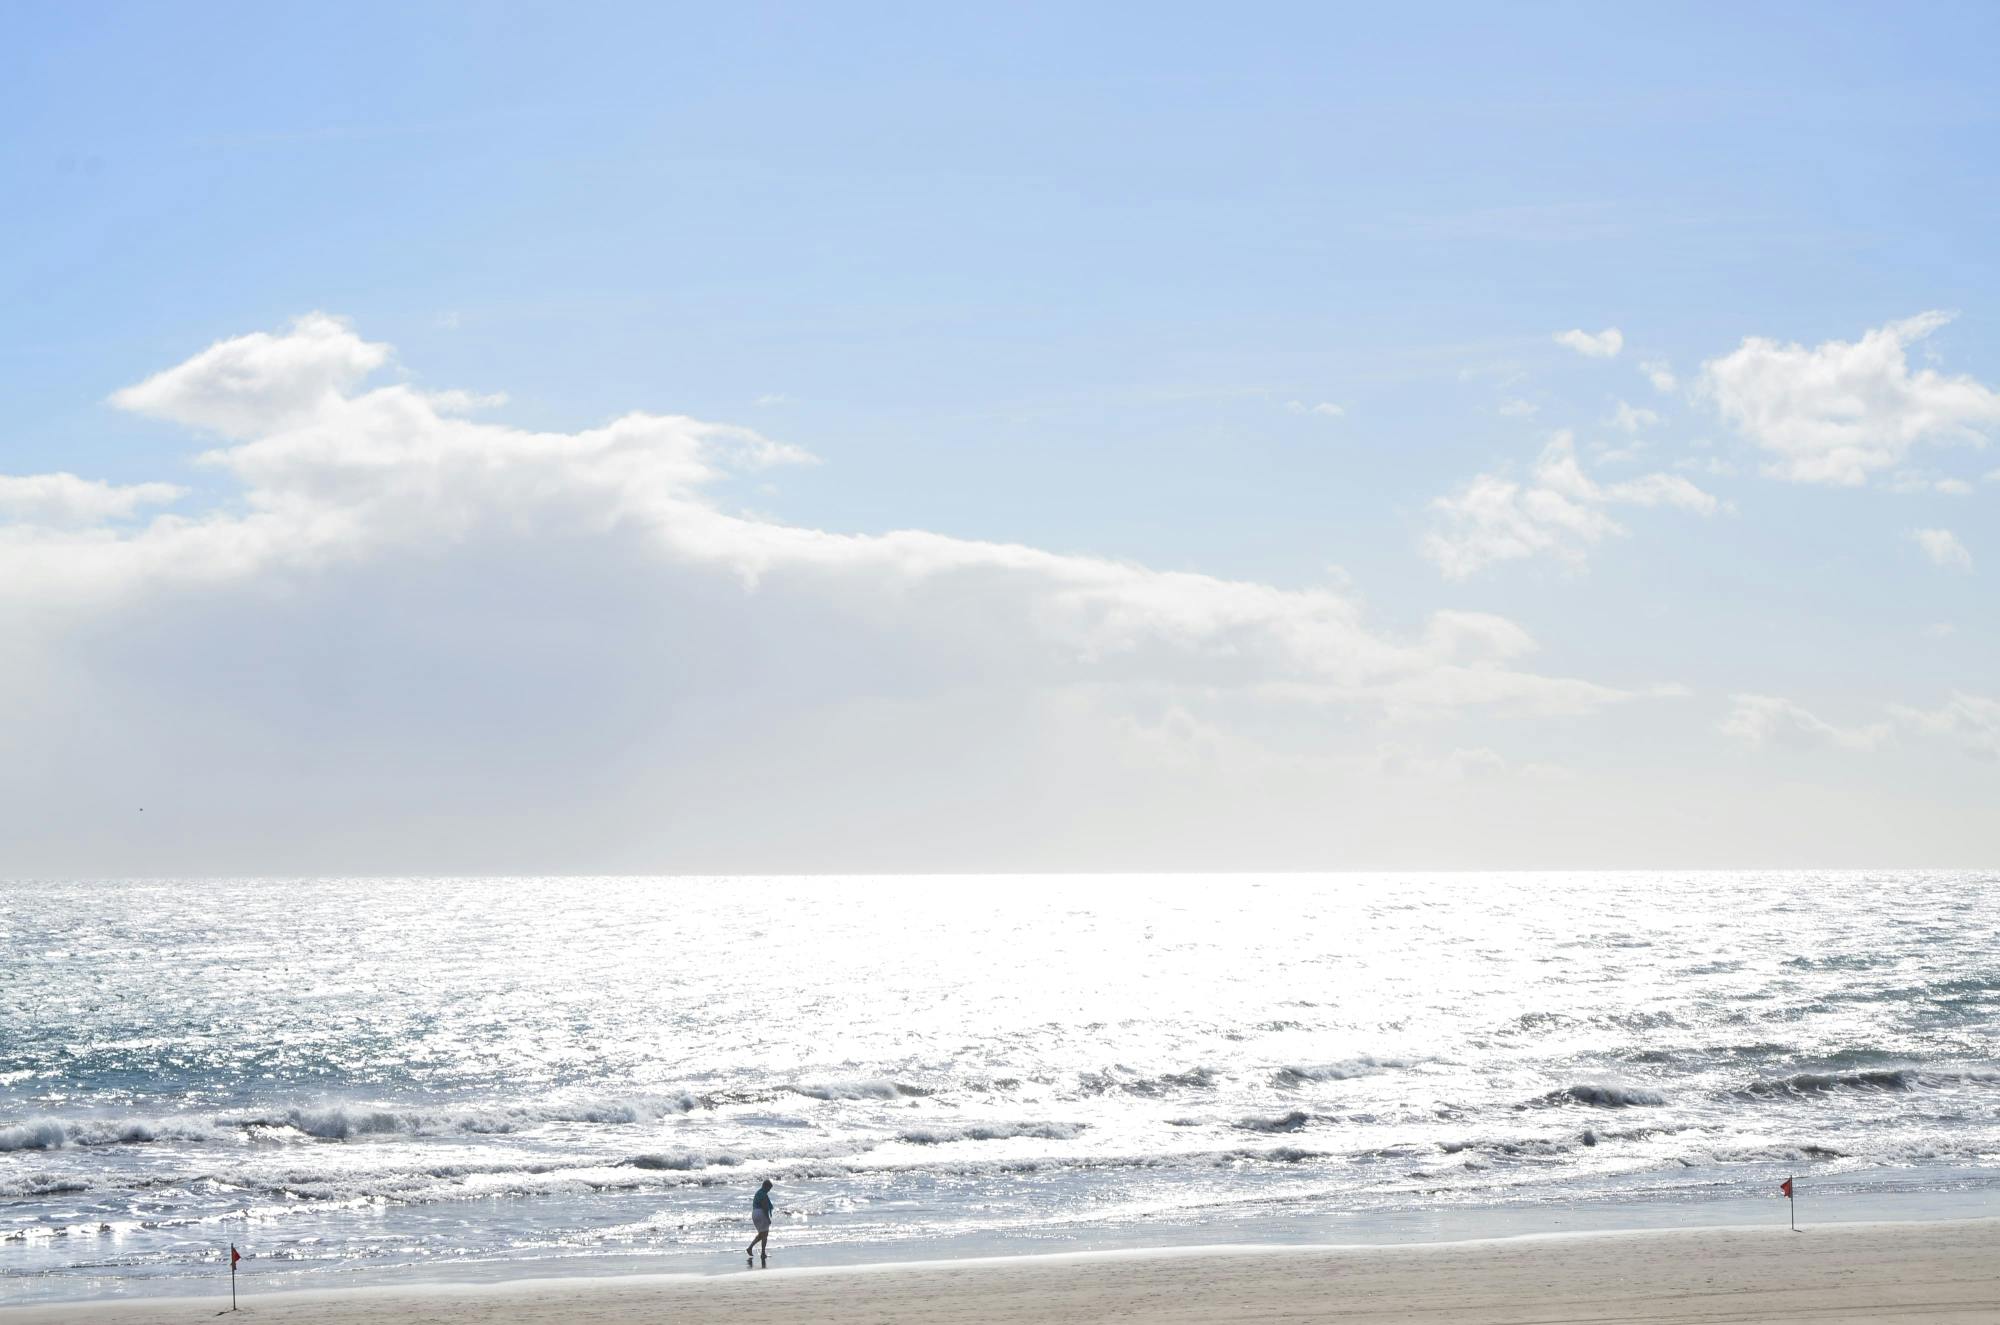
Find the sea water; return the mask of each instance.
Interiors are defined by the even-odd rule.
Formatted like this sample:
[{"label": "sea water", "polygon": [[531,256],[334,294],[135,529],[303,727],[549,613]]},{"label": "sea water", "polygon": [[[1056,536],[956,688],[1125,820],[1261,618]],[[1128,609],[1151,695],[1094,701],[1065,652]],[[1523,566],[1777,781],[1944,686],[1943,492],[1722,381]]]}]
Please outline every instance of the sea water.
[{"label": "sea water", "polygon": [[717,1270],[741,1265],[754,1184],[776,1180],[778,1264],[1201,1242],[1321,1241],[1785,1218],[1776,1183],[1794,1174],[1807,1218],[2000,1213],[2000,873],[1565,873],[1377,876],[385,879],[16,882],[0,887],[0,1302],[220,1290],[233,1242],[256,1289],[616,1269]]}]

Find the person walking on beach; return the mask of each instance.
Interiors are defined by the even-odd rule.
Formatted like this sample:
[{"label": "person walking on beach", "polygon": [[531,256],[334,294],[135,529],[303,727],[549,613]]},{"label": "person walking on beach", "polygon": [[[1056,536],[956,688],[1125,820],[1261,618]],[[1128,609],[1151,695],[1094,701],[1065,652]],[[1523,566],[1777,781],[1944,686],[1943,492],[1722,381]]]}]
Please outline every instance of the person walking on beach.
[{"label": "person walking on beach", "polygon": [[772,1190],[773,1182],[767,1178],[752,1198],[752,1218],[756,1234],[746,1251],[746,1259],[755,1259],[761,1244],[765,1263],[768,1264],[768,1240],[773,1212]]}]

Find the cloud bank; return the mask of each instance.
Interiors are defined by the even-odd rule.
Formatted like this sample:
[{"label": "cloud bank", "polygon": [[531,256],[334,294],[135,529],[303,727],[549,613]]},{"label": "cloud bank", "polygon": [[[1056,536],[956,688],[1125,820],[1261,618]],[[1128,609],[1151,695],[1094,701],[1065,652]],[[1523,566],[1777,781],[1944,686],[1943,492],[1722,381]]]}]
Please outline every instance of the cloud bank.
[{"label": "cloud bank", "polygon": [[[1190,741],[1205,743],[1203,795],[1243,798],[1232,814],[1279,785],[1290,809],[1380,763],[1366,729],[1457,714],[1583,716],[1651,691],[1532,670],[1533,639],[1512,621],[1472,611],[1437,612],[1402,632],[1383,626],[1342,586],[1289,587],[919,530],[838,534],[737,509],[731,483],[813,458],[748,428],[642,412],[574,432],[528,431],[479,416],[501,398],[370,381],[394,356],[337,318],[313,313],[284,330],[226,340],[113,396],[116,405],[209,439],[194,461],[233,487],[207,509],[132,516],[185,495],[173,483],[117,488],[60,474],[0,479],[0,610],[12,647],[0,660],[10,691],[46,701],[0,717],[13,740],[62,752],[43,776],[9,775],[9,813],[27,838],[57,844],[89,832],[88,816],[153,803],[149,825],[183,823],[161,860],[198,856],[207,840],[341,842],[489,842],[496,853],[538,831],[551,851],[590,833],[665,848],[784,832],[839,846],[905,832],[1000,834],[1074,813],[1108,784],[1140,806]],[[1612,502],[1701,504],[1700,493],[1663,475],[1599,489],[1571,465],[1543,465],[1541,486],[1584,510]],[[1302,722],[1328,738],[1298,750]]]}]

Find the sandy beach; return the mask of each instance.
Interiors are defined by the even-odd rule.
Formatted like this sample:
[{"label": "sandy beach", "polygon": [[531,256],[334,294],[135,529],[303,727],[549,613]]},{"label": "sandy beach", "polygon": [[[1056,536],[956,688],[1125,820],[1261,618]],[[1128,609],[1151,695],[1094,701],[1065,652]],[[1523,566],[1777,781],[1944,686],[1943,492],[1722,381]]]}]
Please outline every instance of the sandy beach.
[{"label": "sandy beach", "polygon": [[[1721,1229],[1507,1239],[1472,1243],[1370,1248],[1255,1248],[1091,1254],[834,1269],[775,1269],[709,1277],[649,1276],[277,1294],[259,1293],[254,1275],[244,1282],[243,1314],[271,1322],[326,1322],[332,1325],[483,1325],[494,1322],[636,1325],[640,1322],[768,1319],[1010,1325],[1089,1320],[1458,1322],[1464,1325],[1595,1322],[2000,1322],[2000,1218],[1939,1223],[1849,1225],[1806,1229]],[[211,1319],[226,1297],[41,1306],[0,1311],[6,1325],[105,1322],[109,1325],[177,1325]]]}]

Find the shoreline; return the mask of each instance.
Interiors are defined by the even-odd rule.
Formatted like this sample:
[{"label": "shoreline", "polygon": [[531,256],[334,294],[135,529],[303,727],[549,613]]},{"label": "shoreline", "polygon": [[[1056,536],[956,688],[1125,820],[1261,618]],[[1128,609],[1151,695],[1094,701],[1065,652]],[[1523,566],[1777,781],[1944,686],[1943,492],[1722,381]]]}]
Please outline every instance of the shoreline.
[{"label": "shoreline", "polygon": [[[239,1284],[245,1311],[273,1321],[322,1321],[369,1325],[420,1316],[439,1325],[576,1322],[623,1325],[660,1319],[719,1319],[753,1309],[821,1318],[844,1312],[888,1322],[940,1319],[998,1325],[1092,1317],[1261,1321],[1318,1317],[1411,1322],[1650,1321],[1654,1322],[1991,1321],[2000,1317],[2000,1215],[1971,1219],[1806,1225],[1797,1232],[1768,1226],[1542,1232],[1455,1241],[1384,1244],[1242,1244],[1045,1252],[988,1257],[707,1271],[611,1273],[258,1291],[254,1280]],[[227,1293],[64,1301],[0,1308],[5,1325],[49,1325],[86,1319],[122,1325],[163,1325],[209,1318],[228,1305]]]}]

